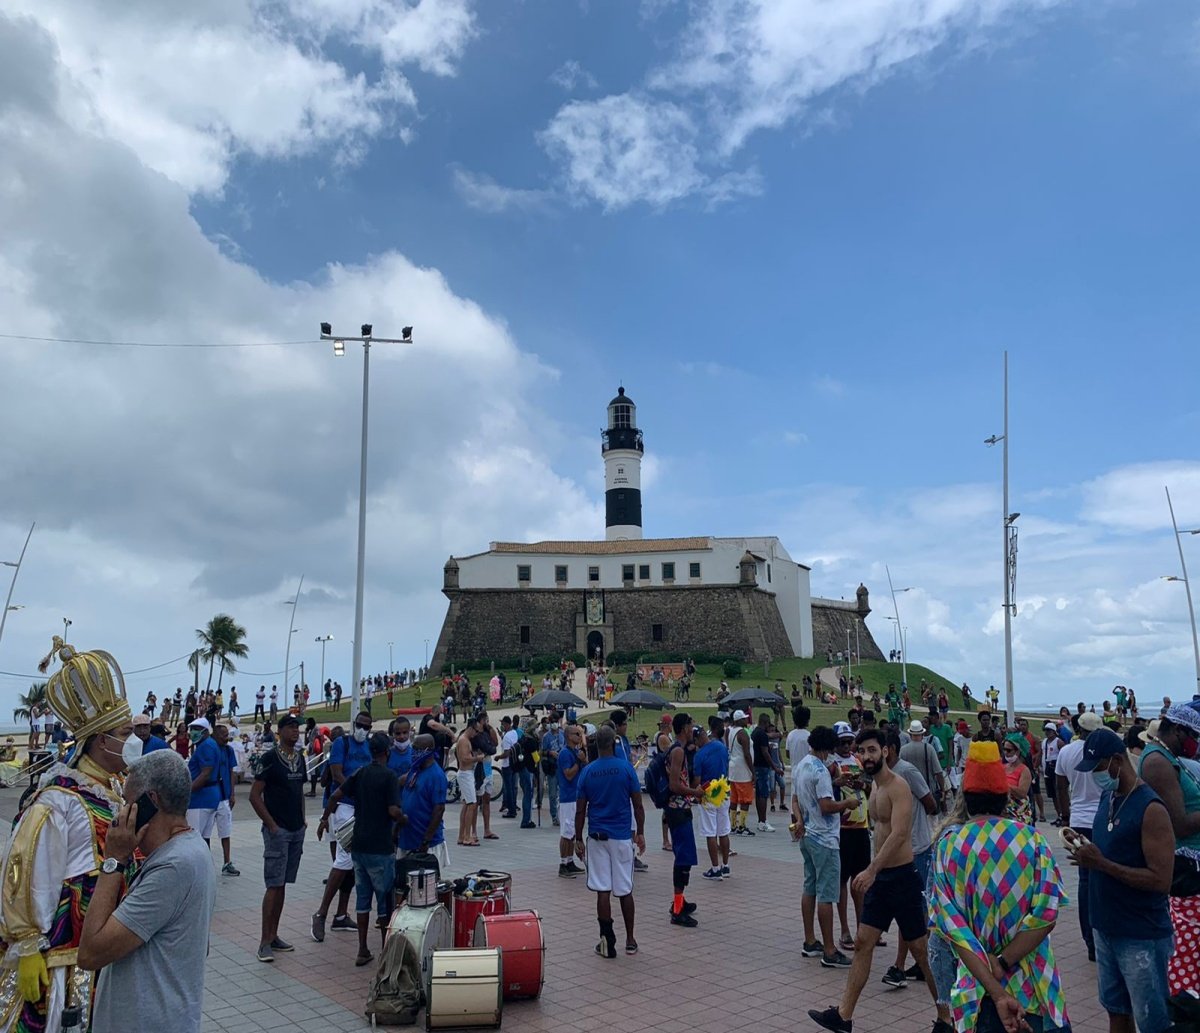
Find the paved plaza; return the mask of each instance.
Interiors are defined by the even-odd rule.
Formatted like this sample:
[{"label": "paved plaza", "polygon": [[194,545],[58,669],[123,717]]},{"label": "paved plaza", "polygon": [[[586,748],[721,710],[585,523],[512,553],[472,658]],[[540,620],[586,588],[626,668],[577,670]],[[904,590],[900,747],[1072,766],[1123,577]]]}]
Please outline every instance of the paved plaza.
[{"label": "paved plaza", "polygon": [[[699,928],[689,930],[669,925],[671,854],[662,851],[658,815],[649,804],[646,859],[651,870],[635,878],[639,955],[608,960],[596,956],[595,898],[581,877],[569,881],[557,877],[557,833],[544,806],[541,828],[521,831],[516,820],[495,819],[494,828],[502,838],[471,849],[453,846],[459,806],[448,807],[452,876],[485,867],[513,873],[513,908],[538,910],[547,944],[545,989],[539,1001],[506,1003],[503,1026],[538,1033],[591,1033],[608,1025],[622,1033],[725,1033],[739,1027],[792,1031],[814,1029],[806,1010],[838,1000],[847,974],[799,957],[801,860],[785,831],[785,816],[777,815],[780,832],[734,839],[733,879],[708,884],[695,869],[689,897],[698,903]],[[260,824],[248,805],[248,785],[241,786],[235,811],[233,856],[242,876],[218,878],[204,1005],[204,1033],[310,1033],[367,1029],[362,1011],[373,967],[355,968],[356,935],[329,931],[323,944],[311,941],[308,920],[318,904],[329,863],[328,847],[315,839],[321,799],[307,800],[310,832],[297,884],[290,888],[279,933],[297,947],[269,965],[255,961],[263,887]],[[855,1030],[928,1033],[935,1014],[923,984],[892,990],[879,981],[893,956],[891,948],[878,950],[872,975],[855,1018]],[[1096,1000],[1095,968],[1087,962],[1073,906],[1065,912],[1053,939],[1064,981],[1074,1031],[1100,1031],[1108,1026]],[[15,812],[19,791],[0,791],[0,807],[7,819]],[[1075,895],[1076,875],[1059,852],[1070,894]],[[623,943],[620,918],[616,921],[618,943]]]}]

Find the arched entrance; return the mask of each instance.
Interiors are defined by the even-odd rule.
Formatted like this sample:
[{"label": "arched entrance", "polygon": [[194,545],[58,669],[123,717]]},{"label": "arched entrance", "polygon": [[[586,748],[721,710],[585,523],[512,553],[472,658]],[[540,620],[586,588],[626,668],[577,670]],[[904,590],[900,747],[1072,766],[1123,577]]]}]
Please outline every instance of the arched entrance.
[{"label": "arched entrance", "polygon": [[603,662],[604,656],[604,637],[602,632],[598,631],[593,631],[588,634],[587,641],[587,657],[589,661],[599,660]]}]

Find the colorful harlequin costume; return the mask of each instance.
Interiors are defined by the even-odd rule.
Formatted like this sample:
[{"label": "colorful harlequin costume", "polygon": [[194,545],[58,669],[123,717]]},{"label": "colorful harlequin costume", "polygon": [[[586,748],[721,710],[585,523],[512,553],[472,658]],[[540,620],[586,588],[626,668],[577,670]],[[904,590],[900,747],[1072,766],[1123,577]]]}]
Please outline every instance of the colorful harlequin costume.
[{"label": "colorful harlequin costume", "polygon": [[0,892],[0,1033],[59,1033],[64,1006],[71,1004],[81,1007],[85,1021],[90,1011],[94,975],[75,966],[85,911],[97,880],[109,824],[122,803],[120,780],[84,755],[89,738],[114,731],[132,722],[121,671],[112,656],[102,651],[79,653],[56,636],[53,649],[39,667],[43,672],[56,654],[64,665],[47,682],[46,697],[53,711],[74,735],[77,749],[65,763],[56,763],[41,776],[37,790],[17,818],[3,859]]},{"label": "colorful harlequin costume", "polygon": [[[982,816],[967,819],[960,830],[943,836],[936,845],[931,876],[930,927],[956,947],[967,949],[987,960],[1003,950],[1017,933],[1052,925],[1066,900],[1060,873],[1049,844],[1033,826],[1007,818]],[[1064,995],[1049,936],[1010,972],[1003,985],[1026,1012],[1040,1015],[1048,1029],[1067,1025]],[[1009,786],[995,742],[972,743],[964,773],[963,791],[1006,795]],[[975,1030],[984,991],[960,960],[950,996],[956,1031]]]}]

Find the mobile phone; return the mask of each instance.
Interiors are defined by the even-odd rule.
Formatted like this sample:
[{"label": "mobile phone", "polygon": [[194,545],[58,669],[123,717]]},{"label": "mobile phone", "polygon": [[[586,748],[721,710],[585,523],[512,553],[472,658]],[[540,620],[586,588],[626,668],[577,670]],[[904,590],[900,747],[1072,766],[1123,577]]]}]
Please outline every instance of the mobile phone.
[{"label": "mobile phone", "polygon": [[136,801],[137,813],[135,824],[135,833],[140,832],[143,827],[157,814],[158,810],[157,806],[151,800],[145,791]]}]

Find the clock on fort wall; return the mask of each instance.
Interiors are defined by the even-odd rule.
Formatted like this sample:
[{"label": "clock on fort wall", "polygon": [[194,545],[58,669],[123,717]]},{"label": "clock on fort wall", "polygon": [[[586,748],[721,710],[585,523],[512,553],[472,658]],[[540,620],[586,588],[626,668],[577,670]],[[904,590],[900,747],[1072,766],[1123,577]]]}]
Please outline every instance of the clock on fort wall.
[{"label": "clock on fort wall", "polygon": [[594,590],[587,594],[585,605],[586,620],[588,625],[602,625],[604,621],[604,605],[602,591]]}]

